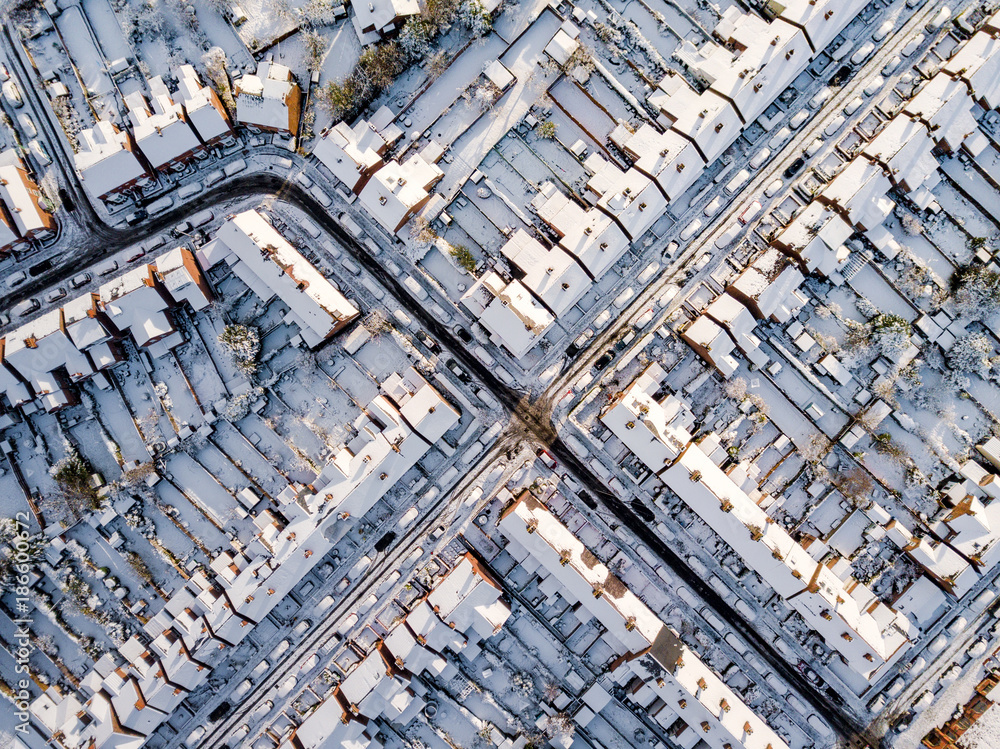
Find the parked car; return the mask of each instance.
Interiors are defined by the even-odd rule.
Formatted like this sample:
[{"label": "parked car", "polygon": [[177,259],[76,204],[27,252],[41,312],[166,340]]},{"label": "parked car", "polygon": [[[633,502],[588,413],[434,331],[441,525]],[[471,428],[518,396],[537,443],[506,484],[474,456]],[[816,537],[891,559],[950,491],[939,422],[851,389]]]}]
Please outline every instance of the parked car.
[{"label": "parked car", "polygon": [[130,213],[125,216],[125,221],[127,225],[134,225],[144,220],[147,216],[147,212],[143,209],[140,208]]},{"label": "parked car", "polygon": [[114,260],[110,260],[103,263],[96,268],[97,275],[102,276],[107,276],[117,271],[119,266],[118,262]]},{"label": "parked car", "polygon": [[22,270],[12,273],[7,279],[6,284],[8,288],[13,289],[25,282],[28,277],[26,272]]},{"label": "parked car", "polygon": [[889,75],[901,64],[902,60],[899,55],[894,55],[886,62],[881,71],[882,75],[885,76]]},{"label": "parked car", "polygon": [[745,185],[750,178],[750,173],[747,169],[742,169],[728,182],[724,189],[725,193],[729,195],[732,195]]},{"label": "parked car", "polygon": [[30,116],[26,113],[21,113],[17,116],[17,120],[22,130],[29,139],[36,137],[38,133],[34,123]]},{"label": "parked car", "polygon": [[453,360],[449,360],[446,367],[461,380],[464,382],[469,382],[472,380],[467,373]]},{"label": "parked car", "polygon": [[838,115],[832,119],[831,119],[824,131],[827,136],[832,136],[836,134],[844,124],[846,122],[846,118],[842,115]]},{"label": "parked car", "polygon": [[856,50],[850,59],[851,63],[855,65],[858,65],[868,58],[875,49],[875,43],[870,41],[864,44]]},{"label": "parked car", "polygon": [[437,353],[441,351],[440,347],[426,332],[419,330],[415,333],[415,337],[431,351]]},{"label": "parked car", "polygon": [[74,289],[78,289],[90,282],[92,279],[91,273],[82,273],[72,278],[69,285]]},{"label": "parked car", "polygon": [[880,42],[894,29],[894,22],[891,20],[887,20],[873,33],[872,38],[875,42]]},{"label": "parked car", "polygon": [[738,218],[739,222],[744,225],[748,224],[751,221],[759,214],[762,208],[760,201],[755,200],[744,210]]},{"label": "parked car", "polygon": [[39,301],[34,298],[28,298],[19,303],[12,308],[12,312],[15,316],[22,317],[27,315],[39,309],[40,305]]},{"label": "parked car", "polygon": [[803,125],[810,116],[810,112],[803,109],[794,114],[789,121],[789,127],[792,129],[797,129]]},{"label": "parked car", "polygon": [[845,107],[843,111],[845,115],[850,116],[856,112],[864,105],[864,100],[860,97],[854,97]]},{"label": "parked car", "polygon": [[794,177],[803,167],[805,164],[805,158],[799,157],[788,166],[783,173],[783,176],[787,179]]},{"label": "parked car", "polygon": [[20,90],[13,80],[8,80],[2,84],[2,91],[4,98],[11,107],[18,108],[23,105],[23,101]]},{"label": "parked car", "polygon": [[805,150],[805,155],[810,158],[816,154],[823,146],[825,141],[821,138],[815,138],[809,145]]},{"label": "parked car", "polygon": [[831,97],[833,93],[832,89],[829,87],[823,87],[809,100],[808,105],[812,108],[818,108],[824,105]]},{"label": "parked car", "polygon": [[901,49],[900,54],[904,57],[908,57],[914,54],[923,42],[925,38],[923,33],[921,33],[910,39],[905,46]]},{"label": "parked car", "polygon": [[869,79],[864,88],[863,91],[866,96],[871,96],[881,90],[885,83],[884,78],[880,75],[876,75]]},{"label": "parked car", "polygon": [[766,187],[764,193],[766,197],[770,198],[774,196],[782,188],[784,183],[781,179],[775,179]]},{"label": "parked car", "polygon": [[31,152],[37,159],[42,166],[47,166],[52,163],[52,159],[43,145],[39,140],[35,139],[29,142],[28,147]]},{"label": "parked car", "polygon": [[595,361],[594,368],[597,371],[602,371],[616,358],[617,354],[613,349],[609,349],[600,357]]},{"label": "parked car", "polygon": [[48,303],[53,303],[66,296],[67,292],[65,288],[58,287],[48,292],[45,296],[45,301]]},{"label": "parked car", "polygon": [[748,164],[751,168],[755,170],[759,168],[767,161],[771,154],[770,148],[764,147],[751,158]]}]

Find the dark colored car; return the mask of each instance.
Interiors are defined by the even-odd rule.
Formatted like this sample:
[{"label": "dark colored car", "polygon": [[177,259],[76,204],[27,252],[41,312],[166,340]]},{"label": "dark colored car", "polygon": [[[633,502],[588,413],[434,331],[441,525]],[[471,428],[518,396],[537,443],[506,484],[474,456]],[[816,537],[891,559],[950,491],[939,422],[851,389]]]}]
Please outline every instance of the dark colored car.
[{"label": "dark colored car", "polygon": [[803,167],[805,163],[805,158],[800,157],[793,161],[784,172],[783,174],[786,179],[789,179],[795,176]]},{"label": "dark colored car", "polygon": [[654,521],[655,517],[654,513],[639,500],[637,499],[633,499],[630,504],[634,512],[645,522],[650,523]]},{"label": "dark colored car", "polygon": [[431,351],[435,353],[440,352],[440,347],[428,334],[423,331],[418,331],[414,336]]},{"label": "dark colored car", "polygon": [[841,86],[847,79],[851,75],[852,71],[851,67],[849,65],[845,65],[840,68],[837,71],[830,79],[828,85],[833,86]]},{"label": "dark colored car", "polygon": [[617,354],[613,349],[609,349],[595,362],[594,367],[595,370],[600,371],[604,370],[615,358]]}]

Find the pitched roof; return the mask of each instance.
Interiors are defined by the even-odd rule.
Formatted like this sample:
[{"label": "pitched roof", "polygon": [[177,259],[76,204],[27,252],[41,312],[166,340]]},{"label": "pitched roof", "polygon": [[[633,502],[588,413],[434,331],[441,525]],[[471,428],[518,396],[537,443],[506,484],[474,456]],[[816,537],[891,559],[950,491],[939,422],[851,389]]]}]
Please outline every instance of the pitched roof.
[{"label": "pitched roof", "polygon": [[220,227],[215,240],[233,253],[227,260],[239,276],[264,300],[276,294],[290,307],[290,319],[302,330],[303,337],[308,345],[314,346],[325,340],[345,324],[359,315],[359,311],[305,258],[257,212],[251,210],[236,215]]}]

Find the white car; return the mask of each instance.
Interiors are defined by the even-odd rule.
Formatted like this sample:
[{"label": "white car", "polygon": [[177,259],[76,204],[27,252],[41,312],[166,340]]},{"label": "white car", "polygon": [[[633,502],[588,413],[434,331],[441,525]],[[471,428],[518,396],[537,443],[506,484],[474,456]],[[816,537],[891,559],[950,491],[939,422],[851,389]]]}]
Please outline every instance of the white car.
[{"label": "white car", "polygon": [[988,644],[985,638],[980,637],[968,648],[967,652],[970,657],[977,657],[981,655],[986,651]]},{"label": "white car", "polygon": [[765,146],[751,158],[748,164],[750,168],[755,170],[759,168],[767,161],[771,154],[771,150]]},{"label": "white car", "polygon": [[791,130],[787,127],[783,127],[768,141],[768,146],[773,150],[781,147],[791,136]]},{"label": "white car", "polygon": [[8,288],[13,289],[26,281],[28,277],[24,270],[13,272],[7,279],[6,284]]},{"label": "white car", "polygon": [[808,103],[810,107],[815,108],[821,107],[824,104],[830,99],[833,93],[832,89],[828,87],[823,87],[810,99]]},{"label": "white car", "polygon": [[764,192],[765,196],[769,198],[773,197],[778,191],[780,191],[783,185],[783,181],[780,179],[776,179],[767,186]]},{"label": "white car", "polygon": [[695,219],[681,232],[680,239],[685,241],[691,238],[702,227],[702,223],[700,219]]},{"label": "white car", "polygon": [[884,77],[889,75],[898,68],[902,61],[901,57],[898,55],[894,55],[883,67],[881,72]]},{"label": "white car", "polygon": [[881,75],[875,75],[867,82],[862,92],[867,96],[870,96],[878,92],[884,86],[885,80]]},{"label": "white car", "polygon": [[30,298],[24,300],[12,308],[12,313],[18,317],[23,317],[39,309],[40,305],[39,301],[34,298]]},{"label": "white car", "polygon": [[925,29],[929,32],[937,31],[940,28],[951,19],[952,15],[951,9],[946,6],[945,5],[931,21],[926,24]]},{"label": "white car", "polygon": [[721,201],[720,197],[716,196],[713,200],[708,203],[705,208],[704,211],[705,216],[710,217],[714,216],[718,212],[721,207]]},{"label": "white car", "polygon": [[17,120],[21,128],[28,137],[29,138],[34,138],[38,135],[35,125],[30,116],[26,113],[22,113],[17,116]]},{"label": "white car", "polygon": [[854,97],[845,107],[843,111],[845,115],[850,116],[856,112],[863,106],[864,102],[863,98],[859,97]]},{"label": "white car", "polygon": [[63,298],[67,295],[66,288],[58,287],[46,293],[45,298],[46,303],[53,303]]},{"label": "white car", "polygon": [[825,736],[831,735],[832,731],[826,723],[814,714],[810,714],[807,718],[807,721],[811,727],[821,734]]},{"label": "white car", "polygon": [[755,200],[741,214],[738,218],[739,222],[744,225],[748,224],[751,221],[760,213],[762,206],[759,201]]},{"label": "white car", "polygon": [[926,689],[912,705],[912,709],[919,712],[930,706],[934,700],[934,693]]},{"label": "white car", "polygon": [[887,20],[873,33],[872,38],[875,42],[880,42],[887,37],[894,27],[893,21]]},{"label": "white car", "polygon": [[846,121],[845,117],[841,115],[836,115],[828,124],[824,131],[827,136],[832,136],[839,131]]},{"label": "white car", "polygon": [[921,33],[909,40],[899,53],[904,57],[908,57],[915,53],[916,51],[923,42],[925,38],[924,34]]},{"label": "white car", "polygon": [[866,42],[854,52],[850,59],[851,63],[855,65],[861,64],[864,60],[868,58],[875,49],[875,44],[872,42]]},{"label": "white car", "polygon": [[749,171],[745,169],[741,169],[724,187],[724,191],[729,195],[733,195],[749,181],[750,177]]},{"label": "white car", "polygon": [[944,635],[940,635],[927,646],[927,651],[932,654],[936,654],[943,650],[947,646],[948,638]]},{"label": "white car", "polygon": [[823,146],[825,142],[822,138],[815,138],[804,151],[805,155],[810,158],[814,156]]},{"label": "white car", "polygon": [[42,166],[47,166],[51,164],[52,160],[44,147],[39,140],[35,139],[30,141],[28,146],[30,151],[38,160]]},{"label": "white car", "polygon": [[20,91],[16,84],[13,80],[9,80],[2,84],[2,91],[4,98],[11,107],[18,108],[22,106],[23,102]]},{"label": "white car", "polygon": [[789,121],[789,127],[794,130],[799,128],[806,122],[810,115],[808,111],[803,109],[796,113]]}]

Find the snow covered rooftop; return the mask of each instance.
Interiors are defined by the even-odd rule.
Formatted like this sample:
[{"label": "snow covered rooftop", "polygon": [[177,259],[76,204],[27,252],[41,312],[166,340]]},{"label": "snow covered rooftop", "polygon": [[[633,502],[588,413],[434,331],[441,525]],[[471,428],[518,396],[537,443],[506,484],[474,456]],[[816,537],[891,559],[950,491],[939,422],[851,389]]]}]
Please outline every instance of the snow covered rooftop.
[{"label": "snow covered rooftop", "polygon": [[768,0],[767,9],[783,20],[803,30],[814,51],[819,52],[826,49],[834,39],[846,26],[866,5],[865,0]]},{"label": "snow covered rooftop", "polygon": [[496,345],[503,346],[516,358],[524,356],[548,329],[556,318],[536,300],[520,281],[505,282],[495,271],[488,271],[461,298],[462,304],[474,314],[491,335],[491,339]]},{"label": "snow covered rooftop", "polygon": [[[502,533],[533,557],[547,573],[557,579],[567,591],[566,597],[572,604],[578,603],[600,622],[621,646],[618,654],[639,653],[652,645],[664,625],[655,614],[576,537],[572,532],[529,492],[525,490],[501,516],[499,527]],[[507,550],[516,558],[525,556],[516,548]]]},{"label": "snow covered rooftop", "polygon": [[420,13],[419,3],[415,0],[358,0],[350,4],[354,14],[353,21],[359,36],[365,44],[369,43],[368,35],[373,33],[383,35],[389,33],[395,29],[398,21]]},{"label": "snow covered rooftop", "polygon": [[411,368],[403,374],[390,376],[383,385],[387,395],[377,395],[354,422],[356,437],[338,451],[314,481],[315,496],[310,499],[311,505],[325,513],[335,512],[360,518],[452,427],[459,421],[460,415],[415,369]]},{"label": "snow covered rooftop", "polygon": [[212,301],[212,295],[207,282],[191,251],[185,247],[178,247],[159,256],[155,262],[156,271],[163,284],[176,303],[188,302],[195,311],[205,309]]},{"label": "snow covered rooftop", "polygon": [[273,62],[259,61],[255,75],[248,74],[243,76],[235,82],[235,89],[237,109],[237,120],[242,123],[274,131],[295,134],[298,128],[301,102],[301,92],[288,67]]},{"label": "snow covered rooftop", "polygon": [[[577,605],[596,618],[607,631],[604,638],[618,657],[612,664],[619,684],[628,683],[635,675],[648,684],[644,688],[662,689],[664,695],[676,695],[669,703],[691,727],[696,738],[702,738],[714,749],[733,744],[751,749],[787,749],[787,745],[692,651],[617,577],[541,502],[525,490],[501,516],[499,528],[510,541],[506,550],[520,563],[531,557],[537,575],[557,581],[560,586],[559,593],[572,605]],[[656,695],[646,701],[642,694],[631,692],[636,700],[647,706]],[[659,666],[654,668],[643,665],[646,659],[638,656],[650,656]],[[594,709],[599,711],[608,701],[594,701]],[[722,699],[727,706],[720,709]],[[686,710],[689,701],[695,704]]]},{"label": "snow covered rooftop", "polygon": [[370,215],[391,233],[395,233],[406,224],[410,217],[424,206],[430,197],[429,192],[443,176],[443,172],[436,164],[426,160],[422,154],[415,153],[402,163],[392,159],[377,170],[360,192],[360,201]]},{"label": "snow covered rooftop", "polygon": [[[15,164],[0,166],[0,198],[6,207],[18,235],[22,237],[30,237],[41,232],[54,230],[56,225],[51,215],[40,204],[43,195],[24,169],[23,163],[19,161]],[[5,239],[0,238],[0,247],[7,243]]]},{"label": "snow covered rooftop", "polygon": [[953,57],[943,62],[942,71],[965,82],[974,98],[986,108],[991,109],[1000,106],[1000,40],[984,29],[974,34]]},{"label": "snow covered rooftop", "polygon": [[357,194],[367,181],[371,174],[383,164],[383,156],[388,146],[382,135],[367,120],[359,119],[352,128],[343,120],[322,134],[315,147],[313,153],[331,172],[340,181]]},{"label": "snow covered rooftop", "polygon": [[732,104],[710,89],[699,94],[679,75],[668,74],[648,97],[648,103],[661,112],[660,123],[683,135],[695,144],[702,158],[711,163],[728,148],[741,132],[742,124]]},{"label": "snow covered rooftop", "polygon": [[743,12],[734,5],[724,11],[714,32],[727,46],[708,41],[699,49],[686,40],[675,53],[693,74],[723,98],[733,103],[745,124],[754,121],[788,85],[807,64],[812,52],[802,30],[778,18],[769,23],[758,16]]},{"label": "snow covered rooftop", "polygon": [[556,317],[563,315],[577,302],[590,287],[592,282],[586,272],[569,254],[557,247],[547,249],[536,239],[522,229],[518,229],[501,248],[501,253],[511,261],[524,275],[520,280]]},{"label": "snow covered rooftop", "polygon": [[682,339],[690,345],[702,358],[715,367],[728,379],[738,368],[738,362],[731,356],[736,344],[723,328],[707,315],[701,315],[681,333]]},{"label": "snow covered rooftop", "polygon": [[621,142],[620,147],[635,160],[633,167],[650,178],[655,180],[668,200],[673,201],[686,191],[697,180],[705,166],[705,162],[692,142],[673,130],[659,131],[649,123],[644,123],[641,127]]},{"label": "snow covered rooftop", "polygon": [[648,367],[622,392],[618,394],[602,412],[600,419],[653,473],[658,472],[675,460],[683,449],[692,440],[688,428],[694,423],[694,418],[685,404],[673,395],[657,400],[653,398],[667,374],[655,363]]},{"label": "snow covered rooftop", "polygon": [[214,90],[202,84],[192,65],[181,65],[178,70],[178,95],[190,122],[202,142],[209,143],[218,138],[224,137],[232,133],[228,115]]},{"label": "snow covered rooftop", "polygon": [[772,240],[772,244],[788,254],[800,260],[810,272],[816,271],[828,276],[849,256],[849,250],[843,245],[854,232],[854,228],[838,213],[830,207],[818,201],[812,201],[804,209],[797,213],[791,222]]},{"label": "snow covered rooftop", "polygon": [[131,333],[137,345],[143,347],[169,335],[174,329],[169,313],[170,301],[155,279],[153,265],[143,264],[103,285],[99,290],[102,308],[118,331]]},{"label": "snow covered rooftop", "polygon": [[611,162],[594,152],[587,158],[585,165],[594,172],[587,184],[587,189],[598,196],[597,207],[615,220],[629,239],[634,241],[641,237],[666,210],[667,201],[657,184],[639,170],[632,168],[624,172]]},{"label": "snow covered rooftop", "polygon": [[817,200],[837,208],[853,226],[863,231],[873,230],[883,222],[896,204],[887,195],[892,186],[884,168],[864,157],[860,156],[853,159],[829,182],[825,185],[817,196]]},{"label": "snow covered rooftop", "polygon": [[870,141],[862,147],[861,153],[887,169],[893,182],[908,192],[916,190],[928,180],[937,170],[939,165],[933,154],[934,144],[925,125],[906,116],[900,115],[895,117]]},{"label": "snow covered rooftop", "polygon": [[885,606],[869,590],[852,579],[842,580],[827,566],[816,561],[778,525],[696,445],[692,444],[661,477],[666,484],[743,558],[745,562],[806,619],[810,627],[821,633],[829,646],[839,652],[852,670],[868,680],[883,666],[908,647],[913,628],[906,618]]},{"label": "snow covered rooftop", "polygon": [[460,632],[474,632],[481,638],[487,638],[499,631],[511,613],[509,606],[502,599],[502,590],[471,553],[466,553],[441,582],[428,595],[427,602],[444,622]]},{"label": "snow covered rooftop", "polygon": [[201,148],[201,143],[184,116],[183,105],[172,100],[166,86],[159,76],[149,81],[152,111],[141,92],[135,91],[124,97],[137,146],[152,166],[158,170],[176,161],[186,159],[196,150]]},{"label": "snow covered rooftop", "polygon": [[100,308],[100,295],[94,292],[90,292],[71,299],[62,305],[63,323],[66,331],[76,347],[82,351],[113,338],[114,332],[105,322],[106,318]]},{"label": "snow covered rooftop", "polygon": [[359,312],[332,284],[256,211],[246,211],[233,217],[220,228],[214,241],[222,247],[204,248],[204,256],[212,259],[205,261],[213,264],[224,258],[259,297],[266,300],[277,294],[289,308],[288,319],[300,328],[307,345],[316,346],[343,328],[358,316]]},{"label": "snow covered rooftop", "polygon": [[83,130],[77,135],[78,149],[75,155],[75,165],[88,192],[96,198],[101,198],[147,175],[146,171],[132,150],[132,142],[129,134],[117,130],[111,122],[102,120],[97,122],[93,128]]},{"label": "snow covered rooftop", "polygon": [[737,279],[728,287],[727,291],[745,304],[759,320],[774,316],[780,323],[790,318],[793,310],[801,307],[802,302],[794,297],[794,293],[800,286],[804,278],[801,272],[778,250],[772,247],[759,254]]},{"label": "snow covered rooftop", "polygon": [[565,65],[580,46],[579,38],[579,28],[570,21],[565,21],[556,32],[543,51],[553,59],[560,66]]},{"label": "snow covered rooftop", "polygon": [[975,104],[969,94],[968,89],[962,81],[956,80],[943,72],[938,72],[914,97],[904,104],[902,112],[922,122],[927,126],[934,141],[952,151],[957,150],[966,140],[979,132],[978,124],[972,113]]},{"label": "snow covered rooftop", "polygon": [[63,393],[64,387],[61,371],[65,372],[71,382],[77,382],[93,374],[94,370],[85,354],[78,350],[63,328],[61,310],[54,309],[6,335],[2,359],[29,383],[36,397],[41,398],[48,411],[68,404],[67,396]]},{"label": "snow covered rooftop", "polygon": [[533,202],[540,218],[560,236],[559,246],[575,257],[594,279],[600,279],[604,274],[629,248],[629,240],[618,224],[604,211],[593,208],[585,209],[548,182]]}]

